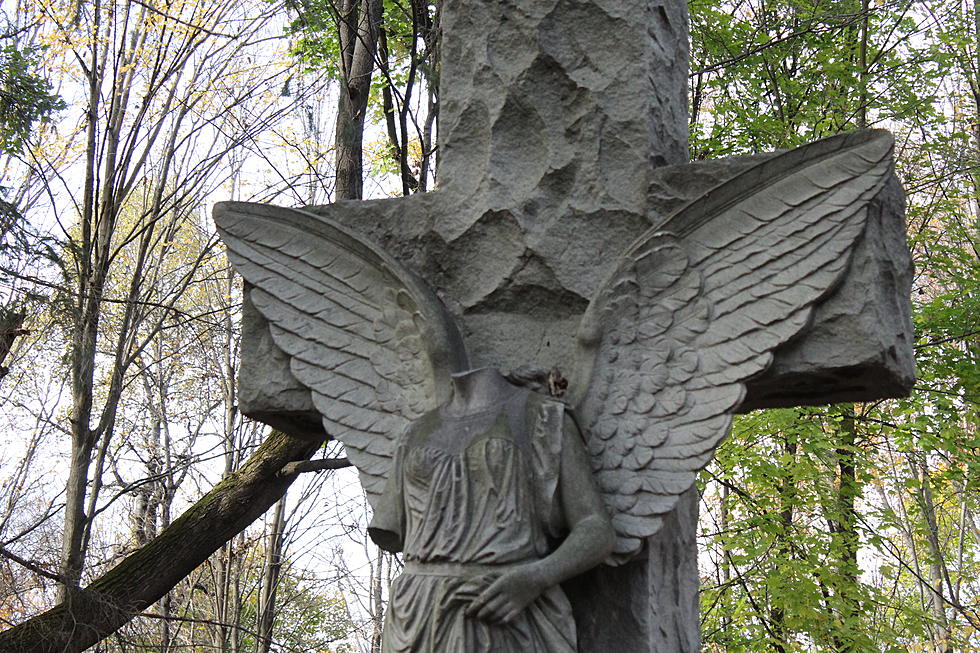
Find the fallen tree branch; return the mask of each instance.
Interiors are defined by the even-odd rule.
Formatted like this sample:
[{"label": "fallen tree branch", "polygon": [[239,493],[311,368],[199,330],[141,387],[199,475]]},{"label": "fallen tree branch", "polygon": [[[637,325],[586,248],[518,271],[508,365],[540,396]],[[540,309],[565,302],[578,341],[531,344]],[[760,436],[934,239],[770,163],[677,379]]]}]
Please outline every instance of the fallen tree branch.
[{"label": "fallen tree branch", "polygon": [[274,430],[239,470],[224,479],[155,538],[84,589],[72,591],[64,602],[39,615],[0,633],[0,651],[29,651],[33,653],[80,653],[113,633],[168,592],[226,542],[245,528],[282,497],[296,475],[284,476],[279,473],[289,463],[308,459],[321,445],[320,441],[295,438]]}]

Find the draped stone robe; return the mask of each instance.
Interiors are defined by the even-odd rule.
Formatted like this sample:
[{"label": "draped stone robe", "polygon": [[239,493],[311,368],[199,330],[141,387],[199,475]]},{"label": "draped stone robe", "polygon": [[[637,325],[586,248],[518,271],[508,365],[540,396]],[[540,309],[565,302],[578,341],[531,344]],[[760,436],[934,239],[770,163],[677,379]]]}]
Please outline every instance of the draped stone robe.
[{"label": "draped stone robe", "polygon": [[568,601],[558,585],[547,590],[509,624],[491,624],[465,615],[469,602],[503,570],[547,556],[567,529],[560,509],[560,473],[563,448],[582,445],[578,437],[563,437],[563,404],[521,389],[504,401],[484,411],[453,414],[445,405],[414,422],[399,439],[392,471],[382,500],[368,531],[382,548],[402,551],[406,569],[392,585],[383,638],[383,653],[434,653],[438,652],[495,653],[575,653],[576,647],[575,626]]}]

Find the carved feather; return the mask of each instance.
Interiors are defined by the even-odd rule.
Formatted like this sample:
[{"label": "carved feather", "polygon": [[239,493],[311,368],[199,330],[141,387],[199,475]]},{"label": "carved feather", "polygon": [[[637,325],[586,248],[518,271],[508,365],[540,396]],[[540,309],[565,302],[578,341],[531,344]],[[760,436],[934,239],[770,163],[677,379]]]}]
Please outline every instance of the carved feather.
[{"label": "carved feather", "polygon": [[448,398],[450,374],[469,368],[463,343],[453,320],[432,292],[407,269],[374,245],[324,217],[298,210],[249,203],[225,202],[215,206],[214,218],[234,267],[253,287],[250,299],[269,323],[274,343],[290,357],[290,371],[309,391],[329,435],[343,442],[372,504],[382,491],[392,455],[394,439],[407,424]]},{"label": "carved feather", "polygon": [[585,425],[595,473],[619,536],[612,563],[620,563],[640,551],[644,539],[654,535],[683,492],[688,490],[730,428],[731,416],[745,396],[745,381],[765,371],[772,361],[773,351],[801,332],[809,322],[813,306],[836,287],[848,265],[851,252],[865,225],[868,204],[891,175],[892,138],[886,131],[863,131],[837,136],[775,156],[719,186],[648,231],[627,249],[591,302],[580,327],[577,369],[571,391],[581,422]]}]

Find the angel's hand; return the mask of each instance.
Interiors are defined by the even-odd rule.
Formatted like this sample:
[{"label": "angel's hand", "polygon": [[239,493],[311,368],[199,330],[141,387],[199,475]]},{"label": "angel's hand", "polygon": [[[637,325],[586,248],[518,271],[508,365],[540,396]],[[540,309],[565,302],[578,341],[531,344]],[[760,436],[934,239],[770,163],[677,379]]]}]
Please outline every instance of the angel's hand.
[{"label": "angel's hand", "polygon": [[547,589],[547,585],[529,565],[511,569],[503,573],[473,599],[466,612],[468,616],[489,622],[505,624],[510,622],[543,592]]}]

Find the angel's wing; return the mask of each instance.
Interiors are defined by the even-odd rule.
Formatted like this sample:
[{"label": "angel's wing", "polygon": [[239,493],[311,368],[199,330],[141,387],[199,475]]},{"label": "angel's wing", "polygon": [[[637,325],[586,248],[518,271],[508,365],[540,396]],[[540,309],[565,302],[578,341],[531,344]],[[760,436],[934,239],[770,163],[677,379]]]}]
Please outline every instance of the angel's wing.
[{"label": "angel's wing", "polygon": [[358,469],[371,505],[383,489],[396,435],[410,422],[448,398],[450,373],[468,369],[465,350],[454,321],[433,293],[417,278],[385,252],[324,217],[302,211],[258,204],[226,202],[216,205],[213,216],[234,267],[252,287],[250,300],[269,322],[274,343],[289,356],[291,373],[309,390],[328,434],[344,443],[350,459]]},{"label": "angel's wing", "polygon": [[891,172],[892,138],[886,131],[862,131],[834,137],[773,157],[704,195],[640,237],[617,262],[585,313],[579,333],[579,357],[572,387],[573,403],[586,430],[595,473],[619,536],[613,562],[624,560],[641,549],[643,539],[655,534],[681,494],[689,488],[728,431],[732,414],[744,397],[746,381],[770,366],[773,350],[793,338],[808,324],[814,304],[836,287],[848,265],[850,252],[865,226],[868,202],[882,187]]}]

